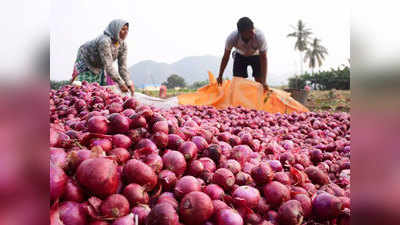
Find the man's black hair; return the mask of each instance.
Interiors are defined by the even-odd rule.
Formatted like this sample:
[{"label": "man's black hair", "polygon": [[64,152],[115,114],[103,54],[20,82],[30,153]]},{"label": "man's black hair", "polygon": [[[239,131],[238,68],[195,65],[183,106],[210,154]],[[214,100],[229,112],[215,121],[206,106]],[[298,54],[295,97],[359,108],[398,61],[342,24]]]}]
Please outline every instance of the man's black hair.
[{"label": "man's black hair", "polygon": [[254,28],[254,25],[250,18],[246,17],[243,17],[239,19],[237,23],[237,27],[239,32],[241,32],[249,30]]}]

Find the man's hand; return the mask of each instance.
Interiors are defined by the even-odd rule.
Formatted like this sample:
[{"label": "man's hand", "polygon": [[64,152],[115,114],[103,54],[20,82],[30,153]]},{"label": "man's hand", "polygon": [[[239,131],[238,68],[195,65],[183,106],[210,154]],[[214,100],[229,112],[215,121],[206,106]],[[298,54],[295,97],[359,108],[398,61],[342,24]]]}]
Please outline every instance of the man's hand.
[{"label": "man's hand", "polygon": [[128,92],[128,87],[124,84],[120,86],[120,90],[123,92]]},{"label": "man's hand", "polygon": [[218,84],[218,85],[222,85],[223,79],[223,77],[222,76],[218,76],[217,80]]},{"label": "man's hand", "polygon": [[131,96],[134,96],[135,89],[133,84],[129,86],[129,89],[131,93]]}]

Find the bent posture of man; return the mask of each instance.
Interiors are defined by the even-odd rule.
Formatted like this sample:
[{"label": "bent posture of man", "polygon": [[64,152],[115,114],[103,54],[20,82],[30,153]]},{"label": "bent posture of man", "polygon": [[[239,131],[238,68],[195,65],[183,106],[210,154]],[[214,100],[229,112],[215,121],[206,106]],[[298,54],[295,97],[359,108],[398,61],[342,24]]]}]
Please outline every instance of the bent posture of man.
[{"label": "bent posture of man", "polygon": [[267,72],[267,54],[266,56],[267,45],[264,34],[259,29],[255,28],[253,22],[247,17],[242,17],[237,23],[237,30],[233,31],[228,37],[226,41],[224,55],[221,62],[218,79],[217,80],[219,84],[222,84],[223,74],[229,59],[232,48],[235,47],[235,51],[233,53],[234,62],[233,67],[233,76],[248,78],[247,67],[251,65],[253,72],[253,76],[255,80],[263,85],[264,90],[268,90],[268,85],[266,84]]}]

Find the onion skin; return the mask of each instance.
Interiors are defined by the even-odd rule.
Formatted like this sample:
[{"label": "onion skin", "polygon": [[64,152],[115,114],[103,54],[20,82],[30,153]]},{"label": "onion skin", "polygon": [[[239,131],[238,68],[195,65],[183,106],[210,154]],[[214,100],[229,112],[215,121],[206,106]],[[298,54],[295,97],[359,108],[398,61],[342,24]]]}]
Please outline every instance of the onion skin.
[{"label": "onion skin", "polygon": [[50,147],[50,162],[54,164],[53,165],[60,167],[61,169],[65,169],[66,168],[68,163],[67,160],[67,155],[64,149],[60,148]]},{"label": "onion skin", "polygon": [[113,148],[109,153],[110,156],[115,156],[118,163],[122,164],[126,163],[129,159],[130,157],[130,153],[124,148]]},{"label": "onion skin", "polygon": [[157,201],[157,204],[161,203],[165,203],[169,204],[175,209],[179,208],[178,207],[178,202],[175,198],[175,195],[173,193],[169,192],[164,192],[164,193],[160,195]]},{"label": "onion skin", "polygon": [[108,159],[102,158],[97,158],[93,159],[88,159],[82,162],[79,166],[77,170],[77,179],[80,184],[89,191],[96,195],[100,197],[105,197],[112,194],[116,193],[119,183],[119,177],[117,171],[117,167],[113,161]]},{"label": "onion skin", "polygon": [[129,149],[131,147],[132,143],[132,142],[128,136],[121,134],[115,134],[117,135],[113,135],[112,141],[113,145],[113,148],[122,148]]},{"label": "onion skin", "polygon": [[299,201],[301,204],[303,211],[304,218],[308,218],[311,215],[312,211],[312,204],[311,200],[307,195],[303,194],[298,194],[292,199]]},{"label": "onion skin", "polygon": [[214,209],[212,202],[209,196],[202,192],[195,191],[187,194],[184,197],[181,201],[179,209],[180,215],[182,220],[187,224],[201,225],[209,219],[213,213]]},{"label": "onion skin", "polygon": [[157,182],[157,176],[151,167],[140,161],[135,159],[130,159],[125,165],[123,169],[123,175],[126,180],[127,183],[135,183],[140,185],[144,187],[146,191],[151,191],[156,186]]}]

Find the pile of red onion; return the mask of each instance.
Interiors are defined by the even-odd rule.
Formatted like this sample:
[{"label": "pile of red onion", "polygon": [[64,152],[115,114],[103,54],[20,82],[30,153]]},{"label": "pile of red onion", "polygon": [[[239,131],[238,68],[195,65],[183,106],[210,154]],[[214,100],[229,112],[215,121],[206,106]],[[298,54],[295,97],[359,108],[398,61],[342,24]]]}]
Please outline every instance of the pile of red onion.
[{"label": "pile of red onion", "polygon": [[97,84],[82,82],[82,86],[65,86],[58,90],[51,90],[49,94],[50,114],[50,224],[77,225],[179,225],[183,224],[206,225],[271,225],[332,224],[343,225],[350,224],[350,114],[344,113],[312,112],[308,113],[276,114],[236,107],[222,109],[206,106],[181,106],[169,109],[160,109],[141,104],[133,98],[120,96]]}]

